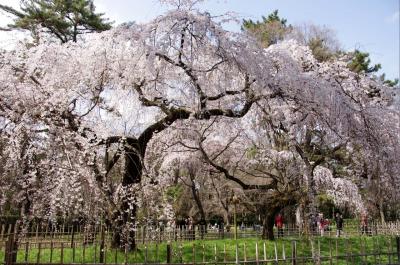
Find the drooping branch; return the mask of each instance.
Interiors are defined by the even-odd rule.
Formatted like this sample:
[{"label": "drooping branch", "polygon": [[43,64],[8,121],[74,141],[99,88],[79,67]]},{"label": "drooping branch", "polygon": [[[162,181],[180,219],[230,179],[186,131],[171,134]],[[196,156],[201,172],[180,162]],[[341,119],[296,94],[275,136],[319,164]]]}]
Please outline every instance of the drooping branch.
[{"label": "drooping branch", "polygon": [[188,111],[184,109],[180,108],[170,108],[169,111],[169,115],[158,121],[150,126],[142,133],[138,139],[138,141],[141,147],[142,153],[142,155],[144,155],[146,147],[148,143],[155,133],[159,132],[169,127],[171,124],[180,119],[187,119],[189,118],[191,113]]},{"label": "drooping branch", "polygon": [[170,111],[168,107],[169,103],[166,99],[160,98],[155,98],[151,100],[145,97],[142,88],[146,83],[147,82],[143,79],[138,83],[133,84],[133,87],[138,94],[140,100],[143,106],[150,107],[157,107],[161,109],[166,115],[170,115]]},{"label": "drooping branch", "polygon": [[[245,94],[245,101],[240,109],[237,110],[233,109],[213,108],[215,109],[201,109],[197,111],[192,111],[182,108],[177,108],[173,106],[169,106],[167,99],[159,98],[152,100],[150,100],[144,96],[142,88],[145,84],[144,80],[134,86],[139,95],[139,99],[143,105],[148,106],[159,107],[166,115],[165,117],[150,126],[142,133],[138,139],[140,146],[144,156],[144,154],[148,141],[152,138],[153,134],[162,131],[179,119],[187,119],[191,116],[198,120],[207,120],[213,117],[222,116],[234,118],[239,118],[244,116],[250,109],[254,103],[258,101],[261,97],[254,96],[251,90],[251,86],[256,80],[250,80],[249,76],[246,73],[244,88],[239,92]],[[228,93],[219,98],[229,95],[233,93]],[[274,94],[269,97],[274,97],[277,95]]]},{"label": "drooping branch", "polygon": [[207,162],[213,167],[221,173],[224,174],[225,178],[234,182],[238,184],[245,190],[259,189],[262,190],[274,189],[276,186],[276,180],[272,180],[270,184],[260,185],[248,184],[244,182],[240,179],[236,177],[232,174],[229,171],[229,170],[212,160],[204,149],[202,145],[203,144],[199,144],[199,150],[202,154],[206,162]]},{"label": "drooping branch", "polygon": [[[191,146],[181,141],[178,141],[179,144],[188,149],[193,150],[200,152],[205,162],[212,166],[218,172],[222,173],[225,177],[225,178],[234,182],[241,186],[245,190],[255,190],[253,189],[267,190],[276,188],[277,183],[276,178],[272,178],[272,181],[268,184],[259,185],[253,184],[248,184],[238,178],[233,174],[226,168],[215,161],[215,159],[210,156],[205,149],[202,143],[206,140],[205,133],[212,125],[208,125],[201,133],[198,132],[199,136],[199,140],[196,146]],[[228,146],[232,144],[233,141],[229,141]],[[228,148],[224,148],[225,151]],[[221,153],[217,154],[221,156]],[[215,122],[214,120],[211,124]]]}]

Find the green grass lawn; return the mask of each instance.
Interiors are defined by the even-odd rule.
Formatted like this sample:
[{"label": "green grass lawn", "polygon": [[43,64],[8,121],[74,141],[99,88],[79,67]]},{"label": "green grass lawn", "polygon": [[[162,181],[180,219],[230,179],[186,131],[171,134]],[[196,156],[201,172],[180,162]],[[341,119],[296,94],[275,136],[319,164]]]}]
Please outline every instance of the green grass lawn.
[{"label": "green grass lawn", "polygon": [[[394,238],[379,236],[376,237],[353,237],[340,239],[324,237],[313,238],[311,242],[309,239],[289,238],[279,239],[274,242],[252,238],[238,239],[239,260],[255,261],[257,256],[256,251],[256,245],[258,245],[258,256],[260,260],[264,259],[264,255],[269,259],[282,259],[283,257],[290,258],[292,254],[292,243],[296,240],[297,256],[300,262],[302,257],[311,257],[320,254],[321,257],[340,256],[337,260],[339,264],[382,264],[399,262],[394,254],[390,259],[387,255],[381,253],[395,252],[396,247]],[[235,261],[236,242],[230,238],[223,240],[200,240],[171,243],[172,251],[171,263],[215,262]],[[52,250],[47,246],[39,251],[37,247],[29,249],[27,256],[26,254],[25,245],[21,245],[18,252],[17,262],[23,263],[25,259],[32,264],[37,262],[46,263],[99,263],[100,249],[99,245],[77,245],[74,250],[67,243],[62,250],[58,247]],[[139,245],[137,250],[126,253],[120,250],[105,248],[106,263],[123,263],[158,262],[165,263],[167,254],[167,243]],[[345,257],[354,254],[366,254],[380,253],[380,255],[361,257]],[[0,253],[0,261],[4,260],[4,245]],[[322,259],[322,264],[330,264],[329,260]],[[337,264],[335,257],[332,264]],[[308,264],[313,264],[311,258]]]}]

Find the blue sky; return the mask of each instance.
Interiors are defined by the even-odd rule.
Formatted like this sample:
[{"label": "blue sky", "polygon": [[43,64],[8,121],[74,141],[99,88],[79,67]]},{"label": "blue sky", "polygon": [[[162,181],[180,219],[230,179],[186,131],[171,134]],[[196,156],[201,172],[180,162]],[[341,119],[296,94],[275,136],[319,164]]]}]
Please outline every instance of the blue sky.
[{"label": "blue sky", "polygon": [[[337,36],[345,50],[352,50],[356,48],[369,52],[373,62],[382,64],[382,72],[386,73],[387,77],[392,79],[400,77],[399,68],[400,59],[399,50],[399,0],[270,0],[209,0],[202,4],[201,8],[207,10],[212,14],[222,14],[229,11],[235,12],[242,18],[260,19],[262,15],[267,15],[277,8],[282,17],[286,18],[290,24],[294,25],[311,22],[320,25],[325,25],[336,31]],[[98,10],[107,13],[105,14],[117,23],[129,21],[145,22],[161,14],[167,7],[162,6],[155,0],[93,0]],[[18,0],[0,0],[0,3],[18,6]],[[0,25],[4,25],[4,19],[0,19]],[[233,28],[238,29],[239,25]]]}]

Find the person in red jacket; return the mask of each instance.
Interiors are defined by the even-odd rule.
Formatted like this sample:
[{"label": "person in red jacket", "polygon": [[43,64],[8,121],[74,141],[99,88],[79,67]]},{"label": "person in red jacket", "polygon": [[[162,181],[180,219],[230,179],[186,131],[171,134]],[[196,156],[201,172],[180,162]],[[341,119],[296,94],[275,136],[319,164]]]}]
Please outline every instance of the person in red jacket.
[{"label": "person in red jacket", "polygon": [[275,218],[275,226],[277,227],[278,231],[278,237],[283,237],[283,225],[284,221],[283,217],[281,213],[279,213]]}]

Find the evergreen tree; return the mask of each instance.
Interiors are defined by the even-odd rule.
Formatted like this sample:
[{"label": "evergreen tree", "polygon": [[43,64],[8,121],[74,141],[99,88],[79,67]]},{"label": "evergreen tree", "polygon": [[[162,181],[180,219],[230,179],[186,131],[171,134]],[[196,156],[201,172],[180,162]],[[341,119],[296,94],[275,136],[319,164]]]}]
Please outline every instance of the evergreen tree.
[{"label": "evergreen tree", "polygon": [[100,32],[111,28],[111,24],[108,19],[104,19],[102,13],[95,13],[95,7],[92,0],[21,0],[20,6],[21,11],[5,5],[0,5],[0,9],[16,17],[13,23],[3,30],[21,29],[31,31],[34,38],[38,39],[42,33],[47,33],[65,43],[72,40],[76,42],[79,35],[92,32]]},{"label": "evergreen tree", "polygon": [[384,84],[385,84],[391,87],[395,87],[399,84],[399,80],[400,79],[396,78],[393,80],[389,80],[391,79],[384,80]]},{"label": "evergreen tree", "polygon": [[363,52],[360,51],[356,49],[351,55],[352,55],[351,61],[348,65],[349,69],[354,72],[357,73],[362,73],[362,72],[367,74],[376,72],[380,70],[381,68],[381,64],[375,64],[374,66],[370,66],[371,60],[369,57],[369,53]]},{"label": "evergreen tree", "polygon": [[395,80],[386,79],[386,76],[384,72],[383,74],[379,76],[379,79],[385,84],[391,87],[396,87],[399,83],[399,79],[397,78],[393,79]]},{"label": "evergreen tree", "polygon": [[[312,24],[300,26],[295,26],[287,25],[287,20],[279,16],[278,9],[269,14],[267,17],[263,16],[262,21],[244,20],[243,19],[242,30],[247,31],[251,34],[265,47],[272,45],[285,38],[293,38],[303,45],[307,45],[311,50],[313,55],[318,62],[325,62],[333,58],[337,58],[344,55],[348,55],[349,61],[348,66],[350,70],[356,73],[364,73],[368,74],[375,73],[381,69],[381,64],[371,65],[371,60],[369,57],[369,53],[358,50],[357,49],[352,52],[346,52],[340,49],[340,45],[333,30],[327,28]],[[399,83],[399,79],[387,80],[386,79],[384,74],[378,78],[385,84],[392,87],[396,87]]]},{"label": "evergreen tree", "polygon": [[287,25],[287,20],[280,17],[277,10],[274,11],[266,17],[262,16],[262,21],[243,20],[242,30],[246,30],[252,34],[261,42],[264,47],[268,47],[272,44],[276,44],[279,40],[283,40],[287,35],[291,38],[294,38],[303,44],[309,46],[315,58],[321,62],[331,59],[338,51],[332,46],[338,46],[336,42],[337,42],[332,30],[326,28],[313,25],[307,26],[307,29],[304,28],[304,32],[300,28]]},{"label": "evergreen tree", "polygon": [[265,47],[267,47],[278,42],[278,41],[283,39],[286,33],[291,27],[286,24],[287,20],[279,17],[278,10],[276,10],[270,14],[266,17],[262,16],[262,21],[257,21],[255,22],[250,19],[248,20],[243,20],[242,29],[247,31],[254,35],[262,44]]},{"label": "evergreen tree", "polygon": [[332,51],[325,43],[324,39],[319,37],[315,37],[311,39],[310,39],[307,44],[311,50],[314,56],[319,62],[323,62],[327,61],[333,57],[333,56],[339,52],[340,51]]}]

